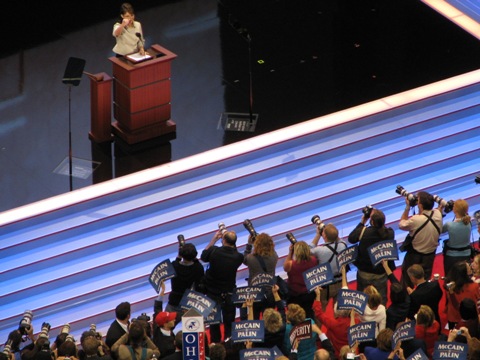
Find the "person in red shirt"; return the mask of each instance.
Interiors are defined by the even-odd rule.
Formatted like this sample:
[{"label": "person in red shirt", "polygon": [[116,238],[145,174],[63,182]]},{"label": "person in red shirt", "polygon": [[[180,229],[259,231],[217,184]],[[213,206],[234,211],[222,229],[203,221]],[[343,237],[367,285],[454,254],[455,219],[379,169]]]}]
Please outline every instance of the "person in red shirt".
[{"label": "person in red shirt", "polygon": [[438,340],[438,336],[440,329],[440,324],[435,319],[435,315],[433,311],[429,306],[425,305],[421,305],[419,310],[416,315],[416,325],[415,330],[416,338],[420,340],[424,340],[426,345],[427,351],[427,355],[431,360],[433,354],[435,342]]},{"label": "person in red shirt", "polygon": [[[318,286],[315,290],[315,300],[313,303],[313,309],[317,318],[327,329],[326,334],[333,346],[335,353],[335,358],[339,357],[340,350],[343,346],[348,345],[348,331],[349,327],[359,323],[359,319],[355,317],[355,313],[354,310],[337,310],[335,302],[334,309],[334,316],[329,315],[322,310],[322,305],[320,300],[321,288]],[[344,266],[341,270],[342,274],[342,288],[348,288]]]},{"label": "person in red shirt", "polygon": [[449,328],[450,330],[454,328],[457,323],[461,321],[461,316],[459,311],[460,305],[463,299],[468,298],[472,299],[477,305],[480,298],[479,293],[479,284],[474,282],[471,278],[472,274],[471,268],[466,262],[462,261],[454,264],[450,270],[445,282],[447,290],[447,317]]},{"label": "person in red shirt", "polygon": [[308,292],[303,276],[303,272],[318,265],[318,261],[316,257],[311,254],[310,248],[306,242],[302,241],[298,241],[294,244],[290,245],[290,250],[284,262],[283,268],[287,273],[288,277],[287,281],[289,293],[287,304],[298,304],[305,310],[307,319],[308,318],[314,319],[314,313],[312,308],[312,304],[315,298],[315,294],[312,292]]}]

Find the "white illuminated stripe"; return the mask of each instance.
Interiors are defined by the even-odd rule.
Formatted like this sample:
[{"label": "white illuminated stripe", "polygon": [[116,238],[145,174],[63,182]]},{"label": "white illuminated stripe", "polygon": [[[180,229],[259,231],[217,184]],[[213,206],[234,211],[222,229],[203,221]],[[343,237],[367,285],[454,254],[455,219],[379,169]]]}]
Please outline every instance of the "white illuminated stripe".
[{"label": "white illuminated stripe", "polygon": [[443,0],[421,0],[426,4],[462,28],[480,40],[480,24],[476,21],[464,13],[460,10],[454,7],[450,4]]},{"label": "white illuminated stripe", "polygon": [[93,185],[3,212],[0,217],[0,226],[25,219],[109,194],[153,181],[247,153],[305,135],[319,131],[354,120],[422,100],[480,82],[480,70],[477,70],[437,82],[387,97],[340,111],[248,139],[165,164],[101,183]]}]

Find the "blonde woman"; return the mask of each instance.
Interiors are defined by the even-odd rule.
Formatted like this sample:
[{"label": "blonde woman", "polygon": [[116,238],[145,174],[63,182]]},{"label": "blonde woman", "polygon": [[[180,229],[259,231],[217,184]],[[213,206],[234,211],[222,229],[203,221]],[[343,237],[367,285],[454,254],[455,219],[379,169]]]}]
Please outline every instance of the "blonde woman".
[{"label": "blonde woman", "polygon": [[312,307],[315,296],[314,292],[308,293],[303,277],[303,272],[318,265],[318,261],[316,257],[311,254],[310,248],[306,242],[302,241],[297,241],[294,245],[290,245],[289,252],[283,266],[288,276],[287,280],[289,291],[289,295],[288,304],[299,304],[305,311],[307,319],[308,318],[314,319],[314,313]]},{"label": "blonde woman", "polygon": [[453,221],[446,222],[443,226],[442,232],[448,232],[449,238],[444,244],[444,274],[447,275],[454,264],[460,261],[469,261],[471,253],[470,243],[471,229],[472,231],[471,223],[471,219],[468,213],[469,205],[464,199],[454,201],[453,210],[455,217]]}]

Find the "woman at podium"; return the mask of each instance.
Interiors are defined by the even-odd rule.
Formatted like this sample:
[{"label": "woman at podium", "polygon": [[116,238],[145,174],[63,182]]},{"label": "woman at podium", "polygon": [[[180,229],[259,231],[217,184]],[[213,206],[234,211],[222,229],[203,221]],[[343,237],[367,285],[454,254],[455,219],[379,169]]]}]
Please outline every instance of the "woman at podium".
[{"label": "woman at podium", "polygon": [[134,10],[131,4],[127,3],[123,3],[120,10],[121,22],[115,22],[113,29],[113,35],[116,40],[116,44],[113,49],[117,56],[121,56],[138,52],[142,55],[145,55],[144,45],[144,41],[141,23],[135,20]]}]

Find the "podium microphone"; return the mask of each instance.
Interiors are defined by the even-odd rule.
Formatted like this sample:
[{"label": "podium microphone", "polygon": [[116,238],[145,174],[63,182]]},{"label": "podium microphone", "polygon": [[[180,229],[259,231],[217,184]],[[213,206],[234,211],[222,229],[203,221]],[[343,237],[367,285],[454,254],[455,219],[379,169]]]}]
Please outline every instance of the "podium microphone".
[{"label": "podium microphone", "polygon": [[144,39],[143,41],[142,36],[140,32],[136,32],[135,34],[139,39],[139,40],[142,44],[143,46],[144,44]]}]

